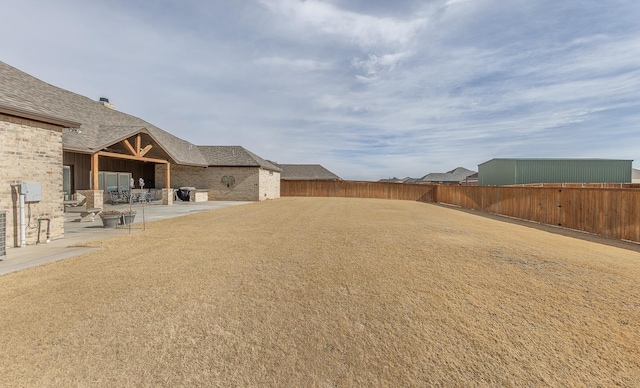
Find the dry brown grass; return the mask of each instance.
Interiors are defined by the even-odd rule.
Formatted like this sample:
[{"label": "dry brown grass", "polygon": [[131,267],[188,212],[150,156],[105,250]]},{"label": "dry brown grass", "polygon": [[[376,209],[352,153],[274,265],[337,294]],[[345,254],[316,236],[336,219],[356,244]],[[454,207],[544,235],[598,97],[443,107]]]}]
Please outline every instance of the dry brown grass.
[{"label": "dry brown grass", "polygon": [[225,209],[150,224],[146,231],[99,242],[105,250],[0,277],[0,386],[165,386],[188,385],[225,386],[426,386],[511,385],[640,386],[640,253],[571,238],[427,204],[401,201],[311,198],[288,198],[275,201]]}]

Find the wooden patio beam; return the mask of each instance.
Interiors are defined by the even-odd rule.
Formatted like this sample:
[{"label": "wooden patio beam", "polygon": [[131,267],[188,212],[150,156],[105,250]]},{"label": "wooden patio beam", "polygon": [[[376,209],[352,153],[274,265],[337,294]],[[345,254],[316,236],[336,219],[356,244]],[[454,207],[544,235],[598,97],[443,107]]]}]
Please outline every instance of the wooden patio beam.
[{"label": "wooden patio beam", "polygon": [[123,140],[123,142],[126,147],[133,156],[137,156],[137,154],[134,148],[128,140],[129,139],[127,139]]},{"label": "wooden patio beam", "polygon": [[114,158],[131,160],[135,160],[145,162],[149,162],[169,165],[169,161],[160,159],[149,158],[116,153],[103,151],[99,151],[96,155]]},{"label": "wooden patio beam", "polygon": [[141,135],[139,134],[137,134],[136,139],[136,144],[135,151],[136,151],[135,155],[138,156],[142,156],[140,155],[141,147]]},{"label": "wooden patio beam", "polygon": [[153,147],[153,145],[149,144],[140,151],[140,157],[144,157]]}]

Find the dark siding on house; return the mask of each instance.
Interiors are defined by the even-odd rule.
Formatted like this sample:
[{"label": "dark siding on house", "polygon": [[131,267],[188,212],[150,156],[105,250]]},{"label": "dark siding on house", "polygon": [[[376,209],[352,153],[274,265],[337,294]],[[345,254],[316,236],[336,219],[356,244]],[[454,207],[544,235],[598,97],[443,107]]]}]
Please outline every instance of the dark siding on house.
[{"label": "dark siding on house", "polygon": [[[100,157],[99,161],[100,171],[123,172],[130,172],[136,181],[141,177],[146,181],[145,188],[155,188],[155,164],[122,159],[117,159]],[[72,191],[81,190],[86,190],[90,188],[91,155],[69,152],[63,152],[63,165],[72,166],[73,182],[73,186]]]}]

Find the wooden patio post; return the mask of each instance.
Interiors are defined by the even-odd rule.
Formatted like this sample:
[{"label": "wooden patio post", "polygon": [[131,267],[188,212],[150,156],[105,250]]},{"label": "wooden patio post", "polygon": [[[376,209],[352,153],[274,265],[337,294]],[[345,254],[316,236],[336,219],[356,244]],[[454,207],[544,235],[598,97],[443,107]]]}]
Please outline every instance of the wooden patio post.
[{"label": "wooden patio post", "polygon": [[99,188],[99,173],[99,155],[100,154],[96,153],[91,155],[91,189],[86,191],[86,208],[89,209],[95,209],[93,208],[101,209],[104,204],[103,192]]},{"label": "wooden patio post", "polygon": [[170,188],[170,168],[171,164],[167,161],[164,163],[166,167],[165,183],[164,187],[165,186],[162,190],[162,201],[163,205],[173,205],[174,193],[173,189]]},{"label": "wooden patio post", "polygon": [[91,161],[92,183],[92,190],[98,190],[99,188],[99,178],[98,180],[99,174],[98,175],[99,167],[99,155],[96,153],[91,156]]},{"label": "wooden patio post", "polygon": [[165,187],[168,189],[170,188],[170,163],[167,163],[166,166]]}]

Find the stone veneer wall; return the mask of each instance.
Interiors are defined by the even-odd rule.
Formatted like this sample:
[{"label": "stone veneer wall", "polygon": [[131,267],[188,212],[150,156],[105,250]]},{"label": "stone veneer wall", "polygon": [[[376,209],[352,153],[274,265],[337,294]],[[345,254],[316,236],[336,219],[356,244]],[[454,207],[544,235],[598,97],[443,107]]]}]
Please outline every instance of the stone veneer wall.
[{"label": "stone veneer wall", "polygon": [[[198,189],[205,189],[209,191],[208,198],[211,201],[219,200],[238,201],[256,201],[260,200],[260,182],[259,175],[261,170],[257,167],[198,167],[186,166],[171,164],[171,185],[173,188],[184,187],[194,187]],[[156,167],[156,188],[159,182],[164,182],[164,178],[166,169],[165,165],[158,164]]]},{"label": "stone veneer wall", "polygon": [[278,172],[267,170],[260,170],[259,180],[260,182],[259,186],[260,188],[260,200],[273,199],[280,198],[280,172]]},{"label": "stone veneer wall", "polygon": [[[42,186],[42,201],[25,204],[25,216],[27,224],[27,244],[34,244],[37,239],[37,219],[41,217],[51,218],[51,239],[63,238],[64,234],[62,157],[62,128],[57,126],[11,116],[0,114],[0,210],[7,210],[7,247],[20,246],[20,224],[18,187],[14,188],[10,184],[25,182],[40,182]],[[42,242],[46,241],[46,222],[44,222],[41,237]]]}]

